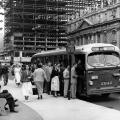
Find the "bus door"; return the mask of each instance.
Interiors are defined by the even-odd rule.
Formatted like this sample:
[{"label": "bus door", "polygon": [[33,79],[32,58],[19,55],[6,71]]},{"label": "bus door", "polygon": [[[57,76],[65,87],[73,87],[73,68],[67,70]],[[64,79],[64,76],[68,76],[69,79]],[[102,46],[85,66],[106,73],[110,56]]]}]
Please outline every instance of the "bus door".
[{"label": "bus door", "polygon": [[[86,85],[85,76],[85,54],[76,54],[75,57],[75,62],[78,63],[80,59],[81,63],[80,65],[81,67],[78,67],[77,72],[78,76],[77,81],[77,96],[81,96],[80,95],[85,92],[84,91],[86,88],[85,83]],[[79,64],[77,65],[79,66]]]},{"label": "bus door", "polygon": [[86,73],[87,85],[87,92],[89,95],[94,94],[106,94],[116,92],[120,92],[120,65],[119,67],[120,61],[119,54],[116,52],[101,52],[97,53],[92,53],[88,55],[87,60],[88,68]]}]

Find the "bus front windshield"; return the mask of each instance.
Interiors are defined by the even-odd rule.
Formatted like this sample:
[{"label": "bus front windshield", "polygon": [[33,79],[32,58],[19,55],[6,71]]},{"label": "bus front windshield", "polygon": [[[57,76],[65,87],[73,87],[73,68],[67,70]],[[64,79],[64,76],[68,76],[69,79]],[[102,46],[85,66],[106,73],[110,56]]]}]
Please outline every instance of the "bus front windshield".
[{"label": "bus front windshield", "polygon": [[88,55],[88,64],[91,66],[95,67],[110,66],[116,66],[120,65],[120,57],[118,53],[116,52],[100,52],[96,53],[92,53]]}]

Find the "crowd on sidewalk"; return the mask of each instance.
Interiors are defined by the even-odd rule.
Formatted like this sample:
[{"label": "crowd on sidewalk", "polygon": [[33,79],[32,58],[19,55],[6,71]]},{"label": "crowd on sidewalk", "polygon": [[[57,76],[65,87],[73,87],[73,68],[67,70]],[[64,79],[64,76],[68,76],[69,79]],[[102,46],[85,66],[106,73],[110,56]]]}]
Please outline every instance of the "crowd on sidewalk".
[{"label": "crowd on sidewalk", "polygon": [[[70,94],[72,99],[74,99],[76,98],[77,82],[83,80],[78,80],[82,78],[80,76],[82,72],[84,72],[83,68],[81,64],[81,63],[80,59],[77,63],[74,63],[70,72],[70,68],[69,64],[66,68],[61,64],[56,64],[52,65],[51,62],[49,62],[43,65],[43,64],[39,62],[38,64],[31,64],[27,65],[25,64],[21,65],[18,63],[14,65],[13,65],[9,68],[5,65],[6,66],[0,68],[0,76],[3,80],[4,81],[4,85],[6,86],[8,82],[8,73],[11,72],[14,77],[15,83],[17,87],[22,86],[21,89],[24,97],[26,101],[29,101],[30,94],[34,93],[33,92],[33,85],[35,86],[37,91],[36,92],[38,96],[38,99],[42,99],[43,97],[43,93],[47,93],[48,95],[52,95],[56,97],[61,96],[65,97],[66,99],[68,96],[68,90],[69,88],[71,92]],[[80,86],[82,86],[82,82],[81,83],[79,82]],[[69,81],[70,79],[70,74],[71,76],[71,81]],[[80,71],[81,73],[78,72]],[[71,71],[71,75],[70,73]]]}]

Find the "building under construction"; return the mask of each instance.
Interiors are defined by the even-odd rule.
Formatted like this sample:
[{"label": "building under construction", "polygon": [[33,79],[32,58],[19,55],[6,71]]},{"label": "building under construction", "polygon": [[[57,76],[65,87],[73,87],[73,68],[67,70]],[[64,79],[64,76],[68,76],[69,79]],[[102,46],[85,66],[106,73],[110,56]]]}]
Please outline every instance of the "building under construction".
[{"label": "building under construction", "polygon": [[5,3],[5,37],[4,41],[5,51],[10,51],[14,52],[14,56],[17,57],[21,55],[23,57],[31,56],[35,53],[39,51],[55,49],[55,48],[62,47],[66,45],[65,29],[64,25],[66,22],[65,17],[66,11],[65,7],[67,3],[63,0],[6,0]]}]

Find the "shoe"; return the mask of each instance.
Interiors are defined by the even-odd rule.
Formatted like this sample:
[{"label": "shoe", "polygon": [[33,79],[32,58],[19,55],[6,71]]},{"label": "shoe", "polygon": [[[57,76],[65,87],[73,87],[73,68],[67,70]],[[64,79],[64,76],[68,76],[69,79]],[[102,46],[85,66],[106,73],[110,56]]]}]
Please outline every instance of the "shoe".
[{"label": "shoe", "polygon": [[5,110],[8,110],[7,106],[6,108],[5,106]]},{"label": "shoe", "polygon": [[18,111],[13,110],[9,110],[11,111],[9,112],[18,113]]},{"label": "shoe", "polygon": [[43,98],[41,94],[40,98],[42,99]]},{"label": "shoe", "polygon": [[15,104],[14,107],[18,107],[20,105]]},{"label": "shoe", "polygon": [[76,99],[76,97],[72,97],[72,99]]},{"label": "shoe", "polygon": [[17,102],[18,100],[19,99],[15,99],[14,102]]},{"label": "shoe", "polygon": [[64,98],[67,98],[67,96],[64,96]]},{"label": "shoe", "polygon": [[40,99],[39,95],[37,99]]}]

